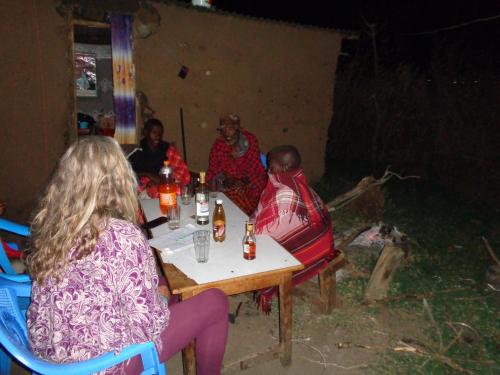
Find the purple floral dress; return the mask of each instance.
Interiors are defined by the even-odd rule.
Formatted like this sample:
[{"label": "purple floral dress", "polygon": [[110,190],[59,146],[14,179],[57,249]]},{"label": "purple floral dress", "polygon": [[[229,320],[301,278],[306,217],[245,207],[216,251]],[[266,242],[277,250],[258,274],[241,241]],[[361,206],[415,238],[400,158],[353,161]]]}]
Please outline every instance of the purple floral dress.
[{"label": "purple floral dress", "polygon": [[[135,225],[122,220],[110,219],[106,230],[101,233],[93,253],[79,260],[71,262],[61,276],[59,281],[49,277],[43,284],[33,283],[32,301],[28,311],[28,327],[30,344],[34,353],[43,358],[61,363],[78,361],[91,358],[110,351],[118,352],[129,344],[155,340],[168,325],[169,313],[167,302],[158,294],[158,277],[154,256],[145,237]],[[116,367],[110,372],[119,372],[124,368]],[[156,345],[161,351],[161,341],[157,340]]]}]

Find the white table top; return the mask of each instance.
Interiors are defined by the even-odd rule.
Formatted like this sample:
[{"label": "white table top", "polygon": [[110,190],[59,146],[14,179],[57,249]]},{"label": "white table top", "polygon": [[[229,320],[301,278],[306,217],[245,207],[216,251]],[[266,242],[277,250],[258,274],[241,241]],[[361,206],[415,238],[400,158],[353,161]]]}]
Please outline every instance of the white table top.
[{"label": "white table top", "polygon": [[[243,258],[242,247],[242,240],[245,233],[245,222],[249,219],[234,203],[220,192],[218,198],[222,198],[226,217],[226,240],[221,243],[211,240],[209,254],[209,259],[207,263],[199,263],[195,260],[194,248],[182,250],[173,254],[161,253],[164,262],[173,264],[185,274],[199,284],[223,280],[300,265],[301,263],[277,242],[269,236],[257,236],[257,243],[256,258],[250,261]],[[181,227],[190,223],[201,229],[212,231],[212,216],[215,203],[215,199],[210,197],[210,224],[202,226],[197,225],[194,217],[195,209],[194,198],[190,205],[181,205]],[[158,199],[141,199],[140,202],[147,221],[151,221],[161,215]],[[164,224],[151,230],[152,236],[156,237],[169,232],[168,224]]]}]

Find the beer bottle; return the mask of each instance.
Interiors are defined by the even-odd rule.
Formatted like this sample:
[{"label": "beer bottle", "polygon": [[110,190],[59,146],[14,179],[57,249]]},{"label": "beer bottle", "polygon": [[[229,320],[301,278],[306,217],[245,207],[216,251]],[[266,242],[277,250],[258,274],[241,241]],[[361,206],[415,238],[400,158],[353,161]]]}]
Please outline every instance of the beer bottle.
[{"label": "beer bottle", "polygon": [[213,215],[212,224],[213,222],[213,235],[214,241],[219,242],[224,242],[226,235],[226,221],[225,214],[223,206],[223,202],[222,199],[217,199],[216,204]]},{"label": "beer bottle", "polygon": [[196,189],[196,223],[200,225],[204,225],[209,224],[209,191],[205,181],[205,171],[200,171],[199,176],[199,184]]},{"label": "beer bottle", "polygon": [[256,255],[256,240],[254,232],[254,224],[252,223],[246,223],[246,233],[243,239],[243,255],[244,259],[251,260],[255,259]]}]

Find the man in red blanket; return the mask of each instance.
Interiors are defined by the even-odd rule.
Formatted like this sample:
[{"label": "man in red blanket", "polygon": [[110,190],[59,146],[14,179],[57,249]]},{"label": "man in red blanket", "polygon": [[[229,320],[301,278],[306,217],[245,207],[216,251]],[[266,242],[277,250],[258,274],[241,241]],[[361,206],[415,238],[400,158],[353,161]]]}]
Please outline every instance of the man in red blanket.
[{"label": "man in red blanket", "polygon": [[[268,155],[269,180],[262,194],[256,211],[252,216],[251,221],[255,223],[256,234],[268,234],[276,240],[300,261],[306,267],[292,276],[292,285],[297,285],[316,275],[327,266],[329,261],[335,257],[332,225],[330,215],[320,198],[308,184],[304,173],[300,166],[301,158],[297,149],[290,145],[275,147]],[[258,301],[261,308],[266,312],[270,311],[272,297],[277,293],[277,287],[262,290],[258,292]]]},{"label": "man in red blanket", "polygon": [[211,148],[209,160],[209,167],[207,173],[207,183],[212,183],[215,179],[219,179],[224,185],[224,193],[243,211],[248,215],[251,215],[257,206],[260,195],[265,186],[267,179],[267,175],[260,160],[260,151],[256,137],[254,135],[240,127],[240,119],[237,115],[229,114],[220,117],[220,131],[221,135],[216,140]]}]

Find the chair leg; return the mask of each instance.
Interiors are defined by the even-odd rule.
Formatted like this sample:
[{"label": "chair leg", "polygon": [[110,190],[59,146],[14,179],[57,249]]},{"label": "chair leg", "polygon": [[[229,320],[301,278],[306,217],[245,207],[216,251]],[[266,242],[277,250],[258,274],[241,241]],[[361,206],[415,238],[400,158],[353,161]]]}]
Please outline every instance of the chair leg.
[{"label": "chair leg", "polygon": [[330,314],[335,306],[336,300],[336,277],[335,272],[331,272],[330,268],[326,268],[326,269],[319,273],[319,277],[320,297],[322,308],[322,312],[326,314]]},{"label": "chair leg", "polygon": [[0,374],[10,374],[11,366],[12,361],[10,355],[2,349],[0,349]]},{"label": "chair leg", "polygon": [[325,269],[319,273],[320,298],[322,303],[322,309],[324,313],[329,314],[331,313],[336,304],[336,272],[346,264],[346,260],[342,252],[334,259],[333,259]]}]

